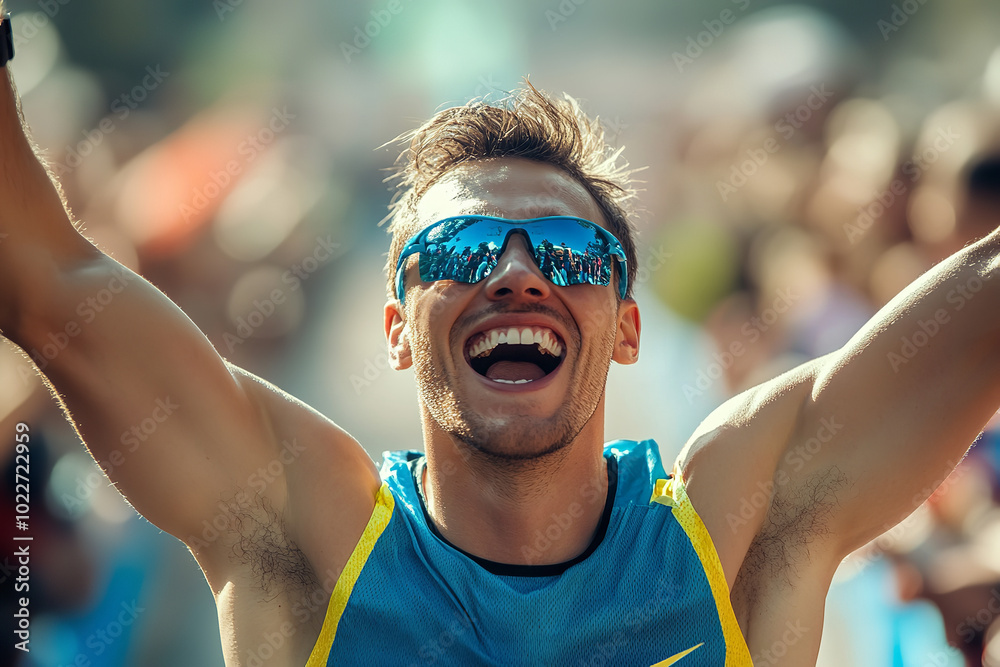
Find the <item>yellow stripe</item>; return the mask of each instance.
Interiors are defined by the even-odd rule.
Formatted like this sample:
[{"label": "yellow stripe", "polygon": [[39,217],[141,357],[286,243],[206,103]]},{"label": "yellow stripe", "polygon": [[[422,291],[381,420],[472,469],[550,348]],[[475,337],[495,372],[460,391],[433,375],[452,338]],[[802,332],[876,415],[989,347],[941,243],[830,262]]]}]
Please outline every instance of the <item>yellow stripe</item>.
[{"label": "yellow stripe", "polygon": [[704,645],[704,643],[699,643],[699,644],[677,654],[653,665],[650,667],[669,667],[698,648]]},{"label": "yellow stripe", "polygon": [[655,482],[653,493],[649,501],[661,504],[673,508],[675,505],[670,488],[671,480],[660,479]]},{"label": "yellow stripe", "polygon": [[326,616],[317,641],[305,667],[323,667],[327,664],[339,622],[349,600],[352,590],[379,538],[390,520],[394,507],[394,500],[387,484],[384,481],[376,496],[376,503],[371,517],[359,541],[349,559],[335,586],[329,602]]},{"label": "yellow stripe", "polygon": [[[733,611],[728,585],[719,558],[707,529],[689,500],[681,475],[675,470],[672,480],[662,486],[659,479],[654,488],[663,496],[668,496],[673,502],[672,511],[687,535],[698,556],[709,583],[717,608],[727,649],[725,667],[753,667],[750,653]],[[657,498],[656,492],[650,501],[665,503]]]}]

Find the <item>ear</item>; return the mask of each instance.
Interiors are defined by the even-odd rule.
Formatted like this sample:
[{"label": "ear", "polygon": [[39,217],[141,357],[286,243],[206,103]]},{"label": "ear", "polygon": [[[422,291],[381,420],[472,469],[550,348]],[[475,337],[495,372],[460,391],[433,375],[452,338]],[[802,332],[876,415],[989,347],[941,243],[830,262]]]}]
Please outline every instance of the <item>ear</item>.
[{"label": "ear", "polygon": [[389,360],[394,370],[404,370],[412,366],[412,357],[407,332],[408,334],[407,324],[405,320],[405,312],[400,303],[395,299],[391,299],[386,302],[384,309],[384,327],[387,344]]},{"label": "ear", "polygon": [[618,313],[618,325],[612,358],[616,362],[627,365],[635,363],[638,359],[641,324],[638,306],[633,299],[625,299],[620,302]]}]

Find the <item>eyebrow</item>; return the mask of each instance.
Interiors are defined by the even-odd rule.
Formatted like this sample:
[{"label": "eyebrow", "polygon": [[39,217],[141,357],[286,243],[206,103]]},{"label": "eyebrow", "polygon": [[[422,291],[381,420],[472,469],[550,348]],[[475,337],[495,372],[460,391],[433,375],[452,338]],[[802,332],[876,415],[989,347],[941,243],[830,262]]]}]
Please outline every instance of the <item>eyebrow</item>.
[{"label": "eyebrow", "polygon": [[[594,203],[586,191],[581,193],[574,188],[564,184],[554,184],[550,191],[546,191],[544,199],[539,196],[539,203],[529,203],[514,210],[518,216],[525,218],[535,218],[551,216],[566,216],[590,218],[590,214],[579,215],[579,212],[589,211]],[[488,206],[483,208],[490,212],[488,214],[506,218],[497,207]]]},{"label": "eyebrow", "polygon": [[418,228],[422,228],[446,217],[457,215],[484,215],[509,219],[508,212],[512,213],[519,219],[529,219],[553,216],[581,217],[599,225],[603,225],[602,218],[603,214],[598,204],[596,220],[590,210],[596,202],[585,188],[578,189],[567,183],[555,182],[548,184],[544,192],[528,200],[525,204],[514,209],[502,208],[482,198],[470,193],[465,202],[472,205],[461,214],[455,213],[444,215],[439,206],[429,220],[420,215]]},{"label": "eyebrow", "polygon": [[567,207],[559,207],[544,205],[530,205],[516,210],[517,218],[511,218],[498,208],[487,208],[483,214],[508,219],[532,219],[553,216],[558,216],[581,217]]}]

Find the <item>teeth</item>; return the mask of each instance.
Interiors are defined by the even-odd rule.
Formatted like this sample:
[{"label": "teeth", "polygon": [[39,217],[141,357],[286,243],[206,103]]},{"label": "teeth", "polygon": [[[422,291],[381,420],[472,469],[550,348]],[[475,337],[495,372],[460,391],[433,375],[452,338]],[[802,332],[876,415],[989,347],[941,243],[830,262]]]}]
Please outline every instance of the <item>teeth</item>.
[{"label": "teeth", "polygon": [[505,379],[497,378],[492,380],[495,382],[509,384],[521,384],[531,382],[534,380],[522,379],[516,380],[511,380]]},{"label": "teeth", "polygon": [[563,348],[556,338],[554,332],[546,328],[516,327],[508,327],[506,328],[494,329],[484,333],[482,338],[470,348],[470,356],[479,357],[488,355],[500,344],[511,344],[538,345],[541,352],[557,357],[562,356]]}]

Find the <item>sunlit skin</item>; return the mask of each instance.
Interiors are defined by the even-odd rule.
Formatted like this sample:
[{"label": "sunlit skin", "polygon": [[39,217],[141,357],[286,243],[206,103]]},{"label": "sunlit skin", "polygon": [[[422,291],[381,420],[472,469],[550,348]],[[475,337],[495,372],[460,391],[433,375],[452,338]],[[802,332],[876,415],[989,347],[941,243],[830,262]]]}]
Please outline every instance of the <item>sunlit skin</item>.
[{"label": "sunlit skin", "polygon": [[[204,572],[218,608],[223,655],[229,667],[254,664],[263,638],[280,630],[285,638],[266,664],[302,666],[315,646],[331,591],[369,522],[381,480],[367,451],[334,422],[276,387],[227,362],[189,318],[157,288],[127,270],[81,235],[26,136],[9,72],[3,71],[0,88],[0,333],[30,356],[80,318],[77,308],[116,279],[127,284],[97,316],[67,339],[43,370],[96,461],[123,456],[121,438],[166,401],[175,408],[122,463],[105,468],[113,484],[140,514],[187,545]],[[944,260],[901,292],[843,347],[731,398],[704,420],[685,445],[676,467],[716,549],[740,629],[758,664],[814,665],[819,648],[825,597],[842,558],[904,519],[944,480],[1000,405],[1000,236],[995,230]],[[385,307],[385,331],[394,367],[412,370],[418,385],[428,463],[429,512],[448,540],[475,555],[505,563],[554,563],[574,558],[590,543],[607,493],[604,459],[604,383],[610,362],[633,363],[638,355],[640,325],[636,303],[616,300],[614,285],[558,287],[541,277],[520,237],[515,237],[491,277],[475,285],[421,282],[410,260],[404,309],[393,301]],[[582,185],[553,167],[514,158],[469,164],[448,172],[418,203],[420,225],[463,213],[484,213],[516,219],[566,213],[606,224]],[[495,323],[546,325],[556,332],[567,350],[562,365],[546,378],[515,386],[492,383],[470,369],[463,354],[468,334]],[[561,536],[530,559],[522,548],[576,499],[582,486],[593,492]],[[280,470],[258,482],[279,461]]]},{"label": "sunlit skin", "polygon": [[[633,363],[638,357],[639,313],[634,300],[618,300],[615,285],[558,287],[541,275],[522,235],[514,235],[492,274],[474,286],[450,281],[421,282],[415,258],[408,263],[404,310],[393,298],[385,306],[386,334],[395,368],[413,368],[417,383],[428,462],[426,481],[430,514],[444,536],[456,546],[482,557],[506,563],[533,564],[563,562],[582,552],[590,541],[604,504],[586,504],[586,515],[569,527],[572,534],[537,559],[525,557],[524,546],[552,522],[551,514],[567,512],[566,490],[592,480],[603,496],[608,488],[604,456],[604,388],[610,362]],[[523,159],[510,158],[471,163],[451,171],[424,195],[417,211],[424,226],[445,217],[472,213],[519,219],[566,214],[605,224],[598,205],[580,184],[556,167]],[[499,326],[544,326],[556,331],[566,350],[561,366],[544,378],[522,385],[501,385],[475,372],[466,360],[466,342],[472,333]]]}]

